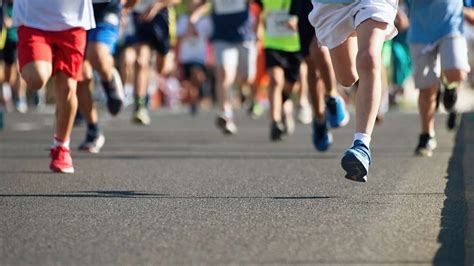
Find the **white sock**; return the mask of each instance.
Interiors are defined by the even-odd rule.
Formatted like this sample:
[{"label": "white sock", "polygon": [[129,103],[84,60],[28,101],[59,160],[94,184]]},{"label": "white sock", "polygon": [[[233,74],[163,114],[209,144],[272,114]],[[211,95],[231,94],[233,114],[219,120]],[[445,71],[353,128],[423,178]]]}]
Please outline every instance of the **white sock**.
[{"label": "white sock", "polygon": [[225,108],[225,110],[221,112],[221,116],[223,116],[225,118],[229,119],[233,119],[233,110],[230,108]]},{"label": "white sock", "polygon": [[69,149],[70,143],[70,139],[69,139],[65,141],[63,141],[59,139],[56,137],[53,138],[53,143],[52,147],[55,148],[61,146],[66,148]]},{"label": "white sock", "polygon": [[362,141],[365,146],[369,148],[370,147],[371,137],[369,134],[357,132],[357,133],[354,134],[354,143],[357,139],[358,140]]}]

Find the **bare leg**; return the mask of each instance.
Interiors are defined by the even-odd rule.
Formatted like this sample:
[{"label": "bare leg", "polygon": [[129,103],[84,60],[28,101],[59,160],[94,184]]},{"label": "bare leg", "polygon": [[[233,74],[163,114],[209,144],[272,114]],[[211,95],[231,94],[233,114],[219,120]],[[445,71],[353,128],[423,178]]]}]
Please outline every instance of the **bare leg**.
[{"label": "bare leg", "polygon": [[427,133],[433,135],[435,131],[434,128],[435,123],[434,119],[434,115],[436,110],[436,98],[438,90],[439,89],[437,84],[430,87],[426,88],[420,90],[418,101],[418,105],[421,121],[422,133]]},{"label": "bare leg", "polygon": [[357,27],[358,45],[359,50],[357,56],[357,69],[360,79],[357,95],[356,110],[356,132],[363,133],[370,135],[372,134],[381,99],[382,84],[381,77],[381,51],[385,36],[385,30],[388,24],[379,22],[369,19],[364,22]]},{"label": "bare leg", "polygon": [[77,95],[79,106],[79,110],[84,118],[88,125],[93,124],[97,124],[98,120],[97,110],[92,98],[91,88],[93,81],[92,72],[92,68],[88,61],[84,61],[83,68],[83,80],[78,83],[77,87]]},{"label": "bare leg", "polygon": [[151,52],[151,48],[147,45],[143,44],[138,44],[136,48],[137,55],[135,67],[135,85],[134,83],[135,91],[135,97],[141,98],[145,97],[147,93],[147,89],[149,85],[150,65]]},{"label": "bare leg", "polygon": [[69,77],[63,72],[58,72],[55,77],[54,88],[57,102],[56,103],[56,137],[61,140],[66,140],[70,139],[70,138],[77,109],[77,100],[76,93],[77,81]]},{"label": "bare leg", "polygon": [[285,79],[283,70],[279,67],[274,67],[269,70],[270,81],[269,90],[270,101],[271,107],[271,120],[274,122],[281,122],[282,118],[281,116],[282,112],[282,93],[285,86]]},{"label": "bare leg", "polygon": [[231,65],[222,65],[216,67],[216,81],[218,98],[219,108],[221,112],[225,112],[229,110],[232,110],[231,93],[232,86],[235,81],[237,73],[237,66]]}]

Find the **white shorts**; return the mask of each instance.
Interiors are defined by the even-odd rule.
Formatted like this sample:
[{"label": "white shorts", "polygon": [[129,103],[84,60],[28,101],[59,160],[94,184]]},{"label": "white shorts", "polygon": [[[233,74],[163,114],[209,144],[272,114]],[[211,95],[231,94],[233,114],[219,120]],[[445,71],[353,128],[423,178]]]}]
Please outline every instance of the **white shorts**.
[{"label": "white shorts", "polygon": [[394,22],[398,6],[398,0],[359,0],[349,4],[330,4],[317,2],[313,0],[313,9],[307,18],[315,28],[317,38],[321,45],[325,46],[331,49],[341,45],[356,29],[361,23],[368,19],[372,19],[381,22],[389,24],[386,31],[386,40],[393,38],[397,33]]},{"label": "white shorts", "polygon": [[233,67],[237,68],[237,72],[239,76],[250,80],[254,80],[256,73],[257,47],[255,41],[248,41],[241,43],[232,43],[221,41],[213,41],[213,47],[215,56],[216,64],[219,66]]},{"label": "white shorts", "polygon": [[421,89],[432,87],[430,86],[440,83],[441,71],[455,69],[470,72],[470,67],[468,61],[468,52],[466,40],[462,35],[456,35],[452,36],[447,36],[442,38],[433,44],[410,44],[410,51],[412,59],[413,69],[413,74],[416,88]]}]

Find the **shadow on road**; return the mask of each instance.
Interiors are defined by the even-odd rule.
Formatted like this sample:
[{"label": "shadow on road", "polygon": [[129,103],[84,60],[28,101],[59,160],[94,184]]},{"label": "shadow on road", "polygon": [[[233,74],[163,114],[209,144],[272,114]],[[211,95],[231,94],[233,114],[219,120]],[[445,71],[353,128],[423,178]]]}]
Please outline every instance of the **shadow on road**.
[{"label": "shadow on road", "polygon": [[433,265],[463,265],[465,257],[465,225],[466,213],[464,191],[464,172],[463,167],[464,145],[463,141],[464,127],[464,123],[461,124],[456,135],[456,142],[449,163],[447,173],[447,184],[445,190],[446,197],[442,211],[441,226],[441,230],[438,236],[438,241],[441,245],[434,258]]},{"label": "shadow on road", "polygon": [[333,196],[277,196],[273,197],[269,196],[268,197],[264,196],[174,196],[167,194],[152,193],[132,191],[78,191],[76,192],[69,192],[53,194],[0,194],[0,198],[5,197],[29,197],[36,198],[34,197],[43,198],[151,198],[174,199],[263,199],[286,200],[310,200],[327,199],[338,198]]}]

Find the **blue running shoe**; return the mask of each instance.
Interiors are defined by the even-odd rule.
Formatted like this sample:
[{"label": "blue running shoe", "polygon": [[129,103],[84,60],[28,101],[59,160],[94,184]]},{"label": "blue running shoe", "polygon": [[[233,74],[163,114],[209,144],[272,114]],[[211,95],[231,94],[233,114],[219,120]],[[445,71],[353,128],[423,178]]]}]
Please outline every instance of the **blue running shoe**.
[{"label": "blue running shoe", "polygon": [[355,181],[360,182],[367,182],[368,169],[371,164],[371,156],[370,149],[364,145],[362,141],[356,140],[351,148],[345,151],[341,160],[341,165],[343,169],[347,172],[345,178]]},{"label": "blue running shoe", "polygon": [[347,125],[350,119],[349,113],[347,112],[345,104],[343,98],[340,96],[334,96],[336,97],[329,96],[331,97],[327,97],[326,101],[327,113],[329,123],[332,128],[338,128]]},{"label": "blue running shoe", "polygon": [[333,140],[332,134],[330,133],[328,129],[327,122],[322,123],[318,123],[314,117],[313,122],[313,130],[312,139],[314,147],[319,151],[327,151],[331,144],[332,144]]}]

